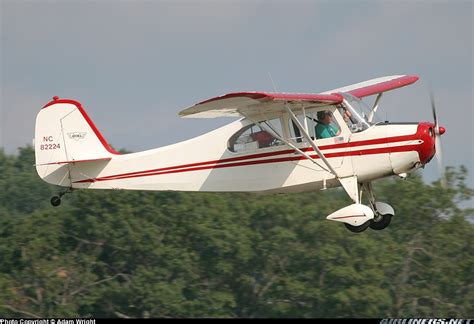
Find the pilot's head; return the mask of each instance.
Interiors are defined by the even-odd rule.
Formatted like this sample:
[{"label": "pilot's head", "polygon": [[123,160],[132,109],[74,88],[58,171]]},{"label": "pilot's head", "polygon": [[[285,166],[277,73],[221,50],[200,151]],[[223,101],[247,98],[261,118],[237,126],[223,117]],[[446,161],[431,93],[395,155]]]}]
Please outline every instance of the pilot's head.
[{"label": "pilot's head", "polygon": [[320,111],[317,113],[317,117],[318,121],[325,124],[329,124],[331,122],[332,118],[332,112],[328,110],[324,111]]}]

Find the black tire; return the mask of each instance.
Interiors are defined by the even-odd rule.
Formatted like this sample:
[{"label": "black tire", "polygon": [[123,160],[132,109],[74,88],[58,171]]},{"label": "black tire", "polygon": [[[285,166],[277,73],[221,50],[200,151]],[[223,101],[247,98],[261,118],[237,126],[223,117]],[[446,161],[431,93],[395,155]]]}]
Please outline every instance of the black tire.
[{"label": "black tire", "polygon": [[368,221],[363,224],[358,226],[353,226],[349,224],[345,223],[344,224],[346,228],[350,231],[355,233],[359,233],[364,231],[369,227],[370,223],[369,221]]},{"label": "black tire", "polygon": [[369,225],[371,229],[378,230],[382,230],[386,228],[390,223],[393,215],[389,214],[384,214],[386,215],[381,215],[382,218],[378,221],[371,220]]},{"label": "black tire", "polygon": [[61,203],[61,198],[58,196],[53,196],[50,201],[52,206],[56,207],[60,205]]}]

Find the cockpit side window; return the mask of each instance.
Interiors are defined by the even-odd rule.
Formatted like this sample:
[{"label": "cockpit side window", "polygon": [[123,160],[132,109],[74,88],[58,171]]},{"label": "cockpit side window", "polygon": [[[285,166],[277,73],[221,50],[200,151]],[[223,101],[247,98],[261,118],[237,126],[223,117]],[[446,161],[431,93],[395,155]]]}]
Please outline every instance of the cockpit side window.
[{"label": "cockpit side window", "polygon": [[[283,145],[284,143],[280,140],[276,138],[259,125],[255,124],[251,124],[244,127],[229,138],[228,145],[228,149],[233,152],[243,152],[254,151],[259,149]],[[265,125],[275,131],[280,136],[282,136],[282,130],[280,118],[270,120],[262,121]]]},{"label": "cockpit side window", "polygon": [[[296,124],[290,117],[289,119],[289,124],[290,140],[291,140],[296,143],[300,143],[304,141],[304,138]],[[304,117],[302,113],[300,113],[296,112],[295,115],[301,125],[304,125]],[[308,124],[311,136],[314,136],[314,128],[313,130],[313,134],[311,134],[311,122],[309,118],[307,124]],[[307,116],[310,116],[310,114],[307,114]]]},{"label": "cockpit side window", "polygon": [[339,111],[344,120],[351,131],[352,132],[357,132],[358,130],[357,123],[358,125],[357,119],[352,115],[351,111],[341,104],[342,105],[338,105],[337,108]]},{"label": "cockpit side window", "polygon": [[316,139],[321,139],[334,137],[339,136],[341,132],[341,128],[334,117],[333,112],[329,110],[323,110],[317,112],[317,122],[315,128],[315,133]]},{"label": "cockpit side window", "polygon": [[[308,135],[314,140],[338,136],[340,133],[340,127],[333,115],[332,111],[330,109],[324,110],[313,110],[306,110],[304,116],[301,111],[294,112],[301,125],[307,127]],[[300,133],[299,129],[294,122],[290,118],[289,123],[290,139],[296,143],[305,142],[307,141]]]}]

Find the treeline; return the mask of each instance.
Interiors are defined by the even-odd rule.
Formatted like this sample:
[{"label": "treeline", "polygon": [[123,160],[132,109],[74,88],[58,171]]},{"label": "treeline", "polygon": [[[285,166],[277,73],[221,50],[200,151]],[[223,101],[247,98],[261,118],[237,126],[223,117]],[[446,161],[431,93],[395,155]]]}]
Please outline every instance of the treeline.
[{"label": "treeline", "polygon": [[474,317],[474,225],[469,220],[474,210],[464,207],[474,194],[465,184],[466,169],[448,170],[448,185],[445,189],[438,183],[426,184],[415,174],[407,180],[387,179],[375,183],[377,200],[389,202],[397,212],[389,227],[382,231],[368,230],[359,234],[350,233],[340,224],[324,220],[329,213],[351,203],[340,189],[301,194],[275,195],[107,191],[78,191],[64,197],[62,205],[56,209],[49,205],[49,198],[59,190],[40,181],[34,168],[34,153],[31,148],[21,148],[18,157],[0,153],[0,317],[308,317]]}]

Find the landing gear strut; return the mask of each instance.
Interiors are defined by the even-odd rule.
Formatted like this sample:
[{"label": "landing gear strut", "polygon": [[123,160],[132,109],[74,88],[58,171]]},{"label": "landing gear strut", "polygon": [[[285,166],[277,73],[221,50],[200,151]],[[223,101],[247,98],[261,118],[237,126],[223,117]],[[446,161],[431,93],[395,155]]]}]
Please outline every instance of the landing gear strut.
[{"label": "landing gear strut", "polygon": [[[361,184],[357,180],[354,175],[354,178],[346,178],[340,179],[340,181],[346,191],[355,203],[337,210],[325,218],[329,220],[343,222],[346,228],[351,232],[358,233],[365,231],[369,227],[375,230],[381,230],[385,228],[389,225],[394,214],[394,211],[392,207],[386,203],[380,202],[376,202],[373,194],[372,187],[370,182]],[[363,191],[367,194],[369,204],[365,205],[361,203]]]},{"label": "landing gear strut", "polygon": [[61,199],[65,194],[70,193],[73,191],[72,187],[68,187],[68,188],[58,193],[58,196],[53,196],[50,201],[51,205],[55,207],[59,206],[61,203]]},{"label": "landing gear strut", "polygon": [[364,183],[362,189],[367,193],[371,209],[374,211],[374,218],[368,222],[371,229],[377,230],[381,230],[386,228],[390,224],[391,220],[394,215],[394,211],[392,207],[386,203],[380,202],[376,202],[373,194],[371,182],[368,183]]}]

